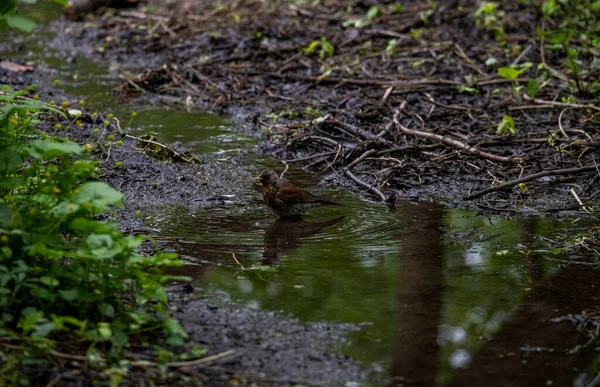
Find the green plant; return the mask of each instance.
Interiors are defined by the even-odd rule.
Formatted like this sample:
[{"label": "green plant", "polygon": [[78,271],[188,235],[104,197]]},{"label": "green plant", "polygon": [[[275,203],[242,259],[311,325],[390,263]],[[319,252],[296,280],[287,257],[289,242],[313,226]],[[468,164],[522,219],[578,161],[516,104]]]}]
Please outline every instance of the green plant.
[{"label": "green plant", "polygon": [[483,2],[479,8],[475,11],[474,16],[478,27],[482,27],[488,31],[493,32],[498,43],[502,46],[506,45],[504,26],[504,20],[505,12],[499,8],[500,3],[494,2]]},{"label": "green plant", "polygon": [[335,49],[333,45],[327,41],[327,40],[324,36],[319,40],[315,40],[308,46],[302,49],[303,53],[306,55],[308,55],[315,51],[318,47],[322,47],[319,53],[319,59],[324,59],[326,55],[332,57]]},{"label": "green plant", "polygon": [[422,21],[426,25],[430,23],[430,19],[431,17],[437,15],[435,14],[439,12],[439,8],[438,10],[437,5],[434,1],[429,1],[428,4],[430,8],[419,12],[419,16]]},{"label": "green plant", "polygon": [[[374,5],[370,7],[366,14],[364,18],[353,19],[345,21],[342,26],[346,27],[351,26],[357,28],[362,28],[371,24],[376,17],[380,15],[382,11],[379,6]],[[399,12],[397,7],[392,10]]]},{"label": "green plant", "polygon": [[16,91],[5,85],[0,97],[0,311],[0,336],[9,337],[21,343],[10,356],[0,350],[0,357],[4,359],[3,373],[16,377],[23,363],[47,353],[56,345],[57,339],[74,338],[95,351],[88,351],[88,358],[105,365],[120,358],[122,350],[138,332],[151,330],[163,333],[170,344],[182,344],[186,334],[170,313],[163,283],[171,278],[162,274],[164,267],[181,264],[173,254],[140,255],[134,251],[144,240],[138,236],[124,236],[115,224],[98,220],[98,215],[122,206],[122,195],[107,184],[96,180],[100,171],[96,162],[90,160],[82,146],[57,136],[51,136],[35,129],[40,120],[58,116],[66,120],[66,115],[58,109],[42,102],[25,98],[26,91]]},{"label": "green plant", "polygon": [[500,135],[507,133],[511,134],[512,136],[515,132],[515,124],[514,120],[511,116],[505,115],[502,119],[500,123],[498,124],[496,133]]},{"label": "green plant", "polygon": [[[31,32],[36,26],[35,22],[28,18],[17,14],[17,0],[2,0],[0,3],[0,30],[11,28],[19,29],[25,32]],[[55,2],[65,6],[69,5],[68,4],[67,0],[54,0]]]},{"label": "green plant", "polygon": [[[572,90],[580,95],[592,95],[598,92],[598,81],[594,74],[595,70],[600,66],[597,61],[597,53],[600,48],[600,1],[564,0],[546,0],[541,5],[541,11],[543,19],[538,29],[538,36],[544,40],[544,50],[561,52],[564,58],[562,66],[566,75],[570,77],[569,86]],[[551,67],[546,63],[541,64],[554,75],[561,79],[566,79],[564,75],[558,70]]]},{"label": "green plant", "polygon": [[[521,97],[519,93],[522,88],[517,82],[518,79],[524,71],[530,68],[533,64],[530,62],[526,62],[520,65],[516,65],[509,67],[500,67],[497,71],[499,76],[506,79],[511,80],[511,84],[513,92],[513,94],[518,101],[520,101]],[[528,85],[528,92],[531,90],[537,92],[537,83],[534,85]]]}]

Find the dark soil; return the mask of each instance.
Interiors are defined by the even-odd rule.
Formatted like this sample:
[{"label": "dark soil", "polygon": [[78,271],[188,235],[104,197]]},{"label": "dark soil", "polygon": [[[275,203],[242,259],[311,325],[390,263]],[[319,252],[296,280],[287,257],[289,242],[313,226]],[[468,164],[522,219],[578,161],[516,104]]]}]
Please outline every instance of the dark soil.
[{"label": "dark soil", "polygon": [[[122,96],[167,96],[214,111],[235,114],[245,111],[245,120],[257,130],[266,131],[270,145],[262,149],[314,172],[331,175],[372,195],[377,200],[409,197],[434,198],[456,206],[478,206],[486,210],[552,210],[578,209],[578,203],[569,191],[572,186],[584,204],[597,204],[600,174],[596,167],[600,145],[600,109],[594,88],[598,81],[598,70],[590,66],[594,52],[580,50],[581,66],[589,70],[581,81],[589,85],[585,91],[575,90],[575,82],[564,65],[564,52],[551,51],[536,38],[536,28],[540,26],[538,4],[527,5],[511,2],[504,5],[502,44],[473,17],[478,5],[470,1],[441,2],[435,10],[425,1],[403,2],[401,12],[392,13],[387,2],[327,2],[319,6],[250,1],[218,3],[180,1],[167,8],[160,5],[129,11],[109,12],[91,19],[93,23],[70,25],[65,35],[74,42],[89,41],[82,53],[123,65],[123,82],[115,91]],[[558,71],[532,101],[525,92],[528,81],[542,73],[535,68],[540,62]],[[513,82],[498,76],[497,68],[528,62],[534,64]],[[513,117],[516,129],[514,135],[495,133],[504,116]],[[318,45],[312,54],[301,51],[323,37],[335,48],[331,56]],[[354,25],[374,5],[380,6],[381,13],[360,29]],[[545,30],[557,28],[560,20],[543,22]],[[541,172],[546,174],[519,184],[517,180]],[[508,185],[486,194],[482,191],[503,183]],[[574,103],[563,102],[571,95],[578,97]],[[523,86],[516,94],[512,87]]]}]

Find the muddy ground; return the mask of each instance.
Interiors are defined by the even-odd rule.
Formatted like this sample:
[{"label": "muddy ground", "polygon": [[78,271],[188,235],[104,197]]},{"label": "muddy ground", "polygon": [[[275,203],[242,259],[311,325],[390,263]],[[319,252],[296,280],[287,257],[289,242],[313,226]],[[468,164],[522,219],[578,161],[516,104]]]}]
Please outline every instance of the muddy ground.
[{"label": "muddy ground", "polygon": [[[355,2],[289,3],[249,1],[199,2],[177,1],[166,7],[157,3],[133,10],[112,11],[88,18],[88,23],[69,24],[60,38],[74,43],[74,52],[113,63],[123,81],[114,93],[144,99],[157,94],[172,97],[177,103],[234,115],[269,139],[263,150],[359,189],[378,202],[398,198],[431,198],[460,207],[475,206],[487,211],[556,211],[579,208],[575,197],[568,191],[573,186],[583,204],[594,205],[600,193],[600,173],[596,165],[600,143],[599,99],[597,94],[598,68],[592,65],[596,52],[580,48],[581,79],[576,82],[565,65],[564,52],[550,49],[536,38],[536,28],[558,29],[561,19],[540,22],[538,4],[505,3],[499,22],[503,29],[501,36],[474,16],[479,4],[473,1],[442,1],[435,7],[424,1],[403,2],[400,10],[390,2]],[[531,64],[514,81],[498,76],[498,68]],[[514,119],[515,133],[497,134],[498,125],[506,115]],[[542,87],[533,98],[527,96],[529,80],[536,78]],[[546,175],[520,181],[542,171]],[[374,5],[379,11],[367,16]],[[90,43],[80,48],[76,42]]]},{"label": "muddy ground", "polygon": [[[113,11],[85,16],[86,22],[56,21],[51,28],[58,33],[48,47],[71,56],[81,55],[113,64],[114,74],[124,79],[114,95],[132,103],[156,100],[157,94],[168,98],[169,103],[229,114],[255,133],[264,133],[265,141],[259,150],[298,164],[326,178],[364,192],[366,198],[381,202],[401,198],[435,199],[454,206],[477,207],[483,211],[538,212],[573,210],[580,208],[569,190],[572,186],[586,205],[597,203],[600,192],[599,174],[594,167],[599,158],[600,136],[597,95],[582,95],[569,106],[560,97],[567,96],[562,79],[552,78],[533,102],[514,96],[511,83],[497,75],[497,67],[525,61],[540,63],[542,51],[534,37],[536,10],[516,2],[507,9],[505,47],[500,47],[492,33],[476,27],[474,2],[447,2],[435,10],[425,2],[404,2],[400,13],[381,13],[362,28],[355,25],[375,3],[363,2],[326,2],[318,6],[246,1],[233,1],[215,5],[211,2],[176,2],[172,7],[156,1],[151,7]],[[193,338],[209,348],[209,356],[235,348],[236,354],[202,368],[190,376],[211,385],[231,382],[280,385],[300,383],[331,384],[363,379],[367,373],[350,360],[329,350],[330,346],[344,340],[344,334],[358,327],[347,325],[319,324],[302,325],[284,316],[222,306],[212,298],[194,297],[174,287],[170,295],[177,315]],[[135,212],[151,206],[171,203],[199,207],[221,205],[223,196],[233,194],[249,199],[248,184],[253,174],[238,165],[223,171],[195,163],[175,162],[165,163],[140,150],[149,144],[125,137],[123,146],[110,146],[101,140],[93,152],[102,162],[103,179],[125,194],[125,210],[118,215],[123,229],[133,231],[141,223]],[[0,72],[0,81],[18,88],[33,83],[39,84],[42,99],[77,101],[77,96],[57,95],[48,75],[35,69],[32,73]],[[473,193],[538,172],[577,168],[572,174],[550,174],[524,183],[527,187],[508,186],[475,199],[466,198]],[[93,118],[87,113],[80,126],[63,133],[83,143],[93,137]],[[323,43],[312,54],[301,51],[323,37],[335,47],[332,56],[318,57]],[[495,134],[498,124],[506,114],[514,118],[517,130],[513,136]],[[545,53],[544,62],[559,69],[562,65],[561,56]],[[112,122],[107,133],[122,138],[118,127]],[[43,130],[54,131],[54,121],[44,122]],[[498,61],[492,66],[485,65],[490,56]],[[177,144],[168,144],[181,153],[186,151]],[[74,376],[73,385],[83,380]],[[590,81],[599,74],[590,72]],[[391,38],[397,41],[389,50]],[[535,65],[528,74],[535,76]]]}]

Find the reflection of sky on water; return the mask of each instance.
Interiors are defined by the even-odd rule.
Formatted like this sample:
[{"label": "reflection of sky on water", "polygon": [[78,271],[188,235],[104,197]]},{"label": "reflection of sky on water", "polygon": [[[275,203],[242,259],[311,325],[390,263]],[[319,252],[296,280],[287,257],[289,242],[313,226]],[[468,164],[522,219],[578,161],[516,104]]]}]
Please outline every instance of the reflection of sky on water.
[{"label": "reflection of sky on water", "polygon": [[466,368],[471,359],[471,357],[467,351],[468,350],[462,349],[458,349],[450,355],[449,362],[449,363],[452,368]]}]

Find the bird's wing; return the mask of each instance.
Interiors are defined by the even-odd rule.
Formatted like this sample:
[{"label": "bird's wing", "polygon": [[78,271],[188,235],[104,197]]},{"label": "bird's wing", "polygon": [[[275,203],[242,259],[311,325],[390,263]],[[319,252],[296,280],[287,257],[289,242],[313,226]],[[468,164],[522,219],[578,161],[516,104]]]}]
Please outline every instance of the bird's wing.
[{"label": "bird's wing", "polygon": [[309,193],[304,191],[299,188],[288,182],[282,182],[276,196],[277,199],[290,202],[291,201],[303,202],[310,201],[314,201],[315,199],[313,195]]}]

